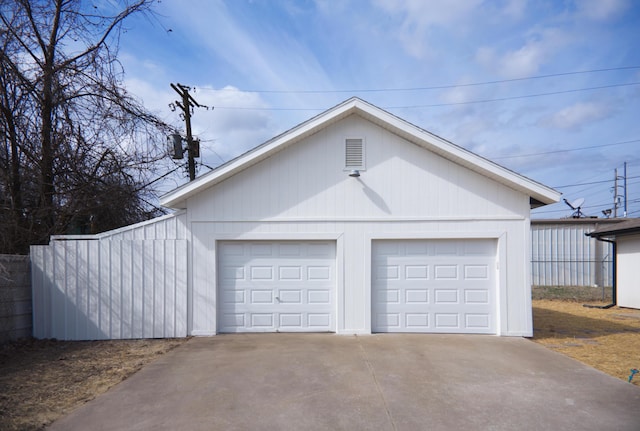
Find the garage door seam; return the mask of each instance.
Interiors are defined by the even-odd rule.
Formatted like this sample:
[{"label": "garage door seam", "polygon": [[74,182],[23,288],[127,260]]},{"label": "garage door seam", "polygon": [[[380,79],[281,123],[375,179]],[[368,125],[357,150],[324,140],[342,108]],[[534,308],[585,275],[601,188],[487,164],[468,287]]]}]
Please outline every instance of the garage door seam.
[{"label": "garage door seam", "polygon": [[362,353],[364,361],[366,364],[373,379],[376,389],[380,396],[383,402],[387,416],[391,424],[394,431],[397,431],[397,428],[392,416],[386,399],[383,393],[378,380],[376,374],[372,365],[368,358],[368,356],[364,347],[360,341],[358,336],[356,335],[357,342],[360,349]]}]

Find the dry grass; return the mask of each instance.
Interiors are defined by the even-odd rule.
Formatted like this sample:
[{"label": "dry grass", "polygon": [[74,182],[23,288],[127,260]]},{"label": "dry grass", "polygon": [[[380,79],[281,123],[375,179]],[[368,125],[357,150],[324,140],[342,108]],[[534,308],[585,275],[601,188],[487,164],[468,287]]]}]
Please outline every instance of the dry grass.
[{"label": "dry grass", "polygon": [[534,300],[543,299],[550,299],[572,301],[580,301],[589,302],[593,301],[600,302],[602,301],[610,303],[612,299],[612,287],[573,286],[532,286],[532,297]]},{"label": "dry grass", "polygon": [[[640,369],[640,310],[615,307],[608,309],[586,308],[579,302],[547,300],[533,300],[534,329],[534,341],[620,379],[627,381],[632,368]],[[632,379],[633,384],[640,386],[640,373]]]},{"label": "dry grass", "polygon": [[67,342],[48,340],[27,340],[15,342],[0,346],[0,430],[38,430],[68,413],[76,407],[94,398],[139,370],[142,366],[184,342],[184,339],[163,339],[161,340],[132,340],[77,342]]}]

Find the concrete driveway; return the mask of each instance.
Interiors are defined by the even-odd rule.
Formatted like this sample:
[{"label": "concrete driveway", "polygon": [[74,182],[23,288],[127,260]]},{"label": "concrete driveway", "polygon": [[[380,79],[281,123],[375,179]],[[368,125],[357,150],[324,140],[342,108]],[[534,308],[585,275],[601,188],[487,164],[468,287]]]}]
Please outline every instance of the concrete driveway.
[{"label": "concrete driveway", "polygon": [[340,336],[332,334],[250,334],[195,338],[158,359],[127,380],[52,425],[51,430],[428,430],[640,430],[640,388],[609,376],[524,339],[488,336],[440,335],[400,335]]}]

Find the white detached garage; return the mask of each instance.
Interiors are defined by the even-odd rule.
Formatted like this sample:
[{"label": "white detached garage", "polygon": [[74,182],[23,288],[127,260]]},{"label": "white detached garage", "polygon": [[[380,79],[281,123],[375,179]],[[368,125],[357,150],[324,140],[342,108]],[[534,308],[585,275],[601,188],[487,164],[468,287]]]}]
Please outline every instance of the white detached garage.
[{"label": "white detached garage", "polygon": [[178,210],[176,217],[181,227],[168,236],[147,224],[100,235],[99,240],[186,240],[187,256],[185,325],[187,334],[204,336],[227,332],[335,332],[341,334],[367,334],[373,332],[476,333],[521,336],[532,336],[529,254],[530,208],[559,201],[559,193],[476,155],[357,98],[352,98],[160,198],[162,205]]}]

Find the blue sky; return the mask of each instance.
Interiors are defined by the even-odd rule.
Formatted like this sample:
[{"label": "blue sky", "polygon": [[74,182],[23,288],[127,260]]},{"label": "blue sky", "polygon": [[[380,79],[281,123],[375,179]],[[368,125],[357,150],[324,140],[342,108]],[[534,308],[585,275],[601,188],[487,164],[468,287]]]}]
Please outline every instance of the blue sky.
[{"label": "blue sky", "polygon": [[[167,107],[177,96],[168,84],[180,83],[194,88],[193,96],[203,105],[214,106],[213,110],[197,109],[193,116],[194,132],[202,140],[202,163],[214,167],[352,96],[357,96],[465,148],[539,182],[558,189],[570,202],[584,197],[583,211],[588,215],[599,215],[613,204],[614,170],[626,163],[628,215],[640,218],[640,2],[633,0],[490,0],[318,0],[314,1],[256,0],[251,1],[163,0],[157,4],[155,17],[136,16],[126,22],[119,49],[128,89],[165,120],[183,131],[182,120]],[[563,202],[534,211],[535,218],[561,218],[572,213]],[[164,192],[187,180],[182,172],[162,186]]]}]

